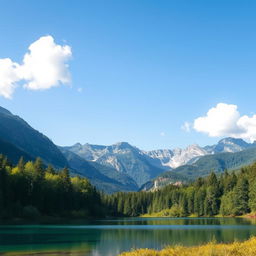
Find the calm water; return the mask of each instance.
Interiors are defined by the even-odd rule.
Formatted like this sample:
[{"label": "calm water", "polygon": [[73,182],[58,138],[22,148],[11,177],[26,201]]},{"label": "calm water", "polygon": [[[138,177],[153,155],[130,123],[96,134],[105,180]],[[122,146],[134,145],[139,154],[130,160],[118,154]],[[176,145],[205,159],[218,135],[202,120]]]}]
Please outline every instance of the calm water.
[{"label": "calm water", "polygon": [[160,249],[171,244],[178,244],[190,246],[205,243],[214,239],[219,242],[230,242],[236,240],[244,240],[256,234],[256,226],[251,220],[239,218],[138,218],[125,219],[94,221],[78,225],[24,225],[8,226],[4,225],[0,226],[0,255],[9,255],[12,251],[13,255],[18,255],[24,253],[23,255],[55,255],[114,256],[124,251],[130,250],[132,248],[153,248]]}]

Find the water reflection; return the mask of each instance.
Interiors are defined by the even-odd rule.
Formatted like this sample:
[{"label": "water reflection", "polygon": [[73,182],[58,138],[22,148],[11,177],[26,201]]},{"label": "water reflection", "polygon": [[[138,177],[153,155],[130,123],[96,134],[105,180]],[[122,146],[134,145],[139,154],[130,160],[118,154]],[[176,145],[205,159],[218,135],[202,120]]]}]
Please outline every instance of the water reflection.
[{"label": "water reflection", "polygon": [[48,225],[26,226],[0,226],[0,253],[13,252],[57,252],[58,256],[71,251],[75,255],[97,256],[101,255],[108,256],[113,256],[133,248],[153,248],[160,249],[168,245],[175,245],[177,244],[189,246],[196,245],[208,242],[214,239],[218,242],[231,242],[235,240],[244,240],[256,234],[256,229],[255,220],[251,219],[233,218],[136,218],[131,218],[127,219],[105,220],[87,222],[80,225]]}]

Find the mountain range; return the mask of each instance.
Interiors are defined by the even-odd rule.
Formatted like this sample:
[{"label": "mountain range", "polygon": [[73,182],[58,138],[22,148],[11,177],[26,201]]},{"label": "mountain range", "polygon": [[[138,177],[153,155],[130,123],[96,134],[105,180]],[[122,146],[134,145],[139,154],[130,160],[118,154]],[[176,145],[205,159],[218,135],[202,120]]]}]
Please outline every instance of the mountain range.
[{"label": "mountain range", "polygon": [[256,143],[248,143],[241,139],[233,138],[230,137],[220,140],[217,144],[209,146],[201,147],[199,145],[195,144],[190,145],[184,149],[178,148],[171,150],[167,149],[163,150],[156,150],[145,152],[147,154],[152,157],[160,160],[163,166],[167,166],[173,169],[178,167],[189,163],[193,163],[203,156],[208,155],[227,152],[235,153],[256,146]]},{"label": "mountain range", "polygon": [[87,178],[99,189],[110,193],[120,191],[135,191],[139,189],[148,189],[172,183],[177,183],[186,182],[192,179],[209,174],[212,171],[221,172],[226,169],[235,169],[247,164],[256,161],[256,143],[248,143],[242,139],[230,138],[225,138],[221,140],[216,144],[203,147],[193,144],[185,148],[165,149],[146,151],[133,146],[126,142],[120,142],[109,146],[101,145],[83,144],[77,143],[72,146],[60,147],[56,145],[47,137],[33,128],[26,121],[0,106],[0,153],[7,155],[12,162],[17,163],[22,155],[26,161],[33,160],[37,157],[41,158],[45,164],[50,164],[59,169],[67,166],[71,171],[72,175],[80,175]]},{"label": "mountain range", "polygon": [[86,144],[82,145],[78,143],[73,146],[69,147],[64,147],[64,149],[72,152],[79,156],[85,160],[95,162],[102,165],[115,169],[119,173],[123,173],[129,176],[134,179],[138,186],[142,185],[146,182],[162,173],[163,171],[168,169],[161,165],[161,160],[152,158],[139,149],[133,146],[126,142],[121,142],[110,146],[94,145]]}]

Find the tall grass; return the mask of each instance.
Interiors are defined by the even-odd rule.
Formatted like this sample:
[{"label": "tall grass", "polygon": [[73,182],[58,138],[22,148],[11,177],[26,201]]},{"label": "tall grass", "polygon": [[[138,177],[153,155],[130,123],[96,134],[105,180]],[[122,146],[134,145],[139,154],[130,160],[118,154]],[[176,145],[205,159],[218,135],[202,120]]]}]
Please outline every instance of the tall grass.
[{"label": "tall grass", "polygon": [[186,247],[180,246],[168,247],[160,251],[153,250],[149,249],[140,249],[129,252],[124,252],[119,256],[256,256],[256,237],[252,237],[252,238],[246,241],[242,242],[235,242],[228,244],[217,244],[213,242],[204,245],[192,247]]}]

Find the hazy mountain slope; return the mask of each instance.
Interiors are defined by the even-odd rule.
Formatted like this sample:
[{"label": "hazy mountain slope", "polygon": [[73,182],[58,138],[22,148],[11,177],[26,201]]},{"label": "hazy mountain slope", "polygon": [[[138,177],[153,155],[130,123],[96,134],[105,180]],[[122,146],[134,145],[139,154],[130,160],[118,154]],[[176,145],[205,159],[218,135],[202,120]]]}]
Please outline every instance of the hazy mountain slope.
[{"label": "hazy mountain slope", "polygon": [[12,144],[29,155],[34,158],[39,157],[46,163],[50,163],[57,167],[63,167],[68,165],[66,160],[58,148],[54,143],[41,133],[34,129],[23,120],[19,117],[14,115],[10,112],[4,108],[0,107],[0,139],[7,142]]},{"label": "hazy mountain slope", "polygon": [[157,176],[164,171],[165,167],[159,168],[161,164],[159,159],[153,159],[137,148],[132,146],[126,142],[122,142],[109,146],[102,146],[86,144],[85,145],[77,144],[73,146],[69,147],[65,147],[65,149],[71,151],[84,159],[96,162],[102,165],[116,169],[119,172],[124,173],[131,177],[140,186],[151,179]]},{"label": "hazy mountain slope", "polygon": [[67,159],[70,166],[74,174],[78,174],[89,179],[93,185],[95,185],[98,189],[103,190],[106,192],[111,193],[119,191],[134,191],[139,190],[134,180],[122,173],[118,173],[115,169],[103,166],[97,163],[89,162],[85,160],[76,154],[66,149],[61,148],[61,150]]},{"label": "hazy mountain slope", "polygon": [[35,159],[29,155],[25,152],[16,147],[12,144],[4,141],[5,140],[0,139],[0,154],[2,154],[8,157],[8,161],[9,159],[13,164],[17,164],[20,158],[23,157],[24,161],[28,161],[33,160]]},{"label": "hazy mountain slope", "polygon": [[109,167],[101,165],[96,162],[90,162],[90,165],[94,167],[102,174],[113,180],[118,181],[116,182],[121,183],[124,188],[125,191],[137,191],[139,188],[134,180],[129,176],[124,173],[117,172],[114,168]]}]

